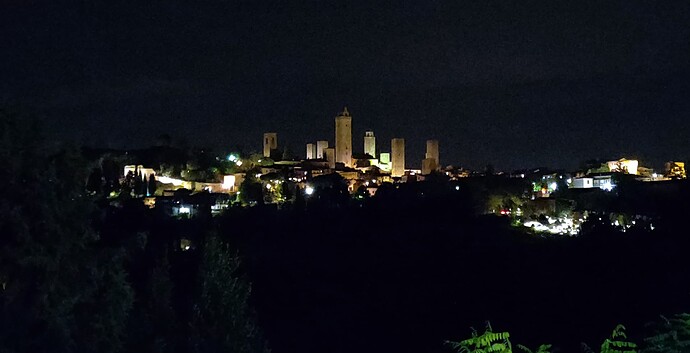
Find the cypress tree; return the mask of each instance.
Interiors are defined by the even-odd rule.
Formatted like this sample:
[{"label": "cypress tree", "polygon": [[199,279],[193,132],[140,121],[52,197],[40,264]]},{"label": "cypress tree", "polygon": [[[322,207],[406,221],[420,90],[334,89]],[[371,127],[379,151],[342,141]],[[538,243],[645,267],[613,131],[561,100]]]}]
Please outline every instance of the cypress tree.
[{"label": "cypress tree", "polygon": [[141,182],[141,195],[143,196],[147,196],[148,182],[145,175],[142,175]]},{"label": "cypress tree", "polygon": [[157,188],[156,182],[154,174],[150,174],[149,176],[148,185],[148,190],[149,196],[154,196]]},{"label": "cypress tree", "polygon": [[140,194],[141,196],[142,185],[142,181],[143,177],[141,171],[137,172],[139,173],[135,173],[134,178],[134,183],[132,192],[132,196],[137,198]]}]

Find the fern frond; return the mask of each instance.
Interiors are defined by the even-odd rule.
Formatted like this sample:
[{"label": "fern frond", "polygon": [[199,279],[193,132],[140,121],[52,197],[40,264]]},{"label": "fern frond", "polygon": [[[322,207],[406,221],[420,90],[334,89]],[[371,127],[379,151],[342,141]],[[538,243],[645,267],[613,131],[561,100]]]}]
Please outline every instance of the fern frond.
[{"label": "fern frond", "polygon": [[627,337],[625,333],[625,328],[622,324],[618,324],[615,328],[612,333],[611,338],[620,338],[627,339]]},{"label": "fern frond", "polygon": [[448,340],[443,343],[449,346],[453,349],[457,349],[461,347],[463,345],[459,342],[449,341]]},{"label": "fern frond", "polygon": [[521,344],[517,344],[516,347],[528,353],[535,353],[532,350],[525,346]]}]

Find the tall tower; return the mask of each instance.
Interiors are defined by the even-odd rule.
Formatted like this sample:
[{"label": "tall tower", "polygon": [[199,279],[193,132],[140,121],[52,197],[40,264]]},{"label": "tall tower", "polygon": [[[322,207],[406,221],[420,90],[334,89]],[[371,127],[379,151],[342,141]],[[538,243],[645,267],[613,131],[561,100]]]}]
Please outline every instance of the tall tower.
[{"label": "tall tower", "polygon": [[343,163],[346,167],[351,167],[352,163],[352,118],[346,107],[345,107],[343,112],[338,115],[335,119],[336,130],[335,143],[335,151],[336,157],[335,161],[338,163]]},{"label": "tall tower", "polygon": [[308,143],[306,146],[306,159],[310,160],[311,159],[315,159],[316,157],[316,145],[312,143]]},{"label": "tall tower", "polygon": [[428,159],[433,159],[435,167],[432,167],[432,170],[436,170],[440,169],[439,150],[439,144],[438,140],[427,140],[426,143],[426,153],[425,158]]},{"label": "tall tower", "polygon": [[365,154],[369,154],[372,158],[376,158],[375,138],[374,133],[373,131],[367,131],[365,132],[364,143],[364,152]]},{"label": "tall tower", "polygon": [[393,138],[391,141],[391,176],[396,177],[400,177],[404,175],[405,167],[405,140],[402,138]]},{"label": "tall tower", "polygon": [[271,132],[266,132],[268,133],[264,133],[263,148],[263,156],[269,158],[271,155],[271,151],[277,149],[277,133]]}]

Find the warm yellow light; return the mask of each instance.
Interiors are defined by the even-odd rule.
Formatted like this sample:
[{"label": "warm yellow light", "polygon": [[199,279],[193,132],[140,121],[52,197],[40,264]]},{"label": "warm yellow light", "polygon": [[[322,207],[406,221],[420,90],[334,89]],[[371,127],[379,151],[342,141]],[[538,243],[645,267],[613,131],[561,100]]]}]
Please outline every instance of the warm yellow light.
[{"label": "warm yellow light", "polygon": [[236,179],[235,175],[224,175],[223,178],[222,188],[227,190],[231,190],[235,187]]}]

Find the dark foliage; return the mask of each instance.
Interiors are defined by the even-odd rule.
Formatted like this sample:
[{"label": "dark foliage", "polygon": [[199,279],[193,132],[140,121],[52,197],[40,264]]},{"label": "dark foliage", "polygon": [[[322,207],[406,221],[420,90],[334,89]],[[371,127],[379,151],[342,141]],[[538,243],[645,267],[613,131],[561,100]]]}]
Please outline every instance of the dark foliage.
[{"label": "dark foliage", "polygon": [[[0,298],[0,353],[39,352],[264,352],[266,345],[255,323],[249,304],[250,286],[237,266],[239,259],[224,243],[216,242],[202,246],[204,256],[194,247],[184,252],[179,242],[190,239],[196,244],[205,244],[204,238],[213,228],[208,221],[166,219],[144,206],[141,199],[123,197],[111,203],[98,186],[112,187],[110,163],[101,163],[102,169],[90,170],[79,151],[72,148],[47,148],[35,123],[26,117],[0,111],[0,181]],[[145,195],[149,183],[139,171],[126,177],[123,194]]]},{"label": "dark foliage", "polygon": [[690,274],[684,261],[689,243],[678,212],[688,212],[681,203],[689,193],[676,194],[673,201],[677,209],[658,222],[655,232],[635,227],[624,233],[607,226],[592,224],[580,238],[545,238],[526,234],[510,226],[507,217],[477,216],[475,211],[483,201],[469,185],[511,189],[511,185],[490,178],[484,181],[471,180],[458,184],[439,182],[381,186],[376,196],[365,202],[340,203],[337,195],[288,210],[276,210],[267,208],[235,209],[223,217],[219,232],[239,243],[248,263],[260,320],[275,352],[444,352],[443,341],[456,338],[470,326],[490,320],[520,339],[520,343],[535,347],[547,340],[562,352],[579,351],[580,341],[597,344],[609,336],[611,327],[625,322],[631,342],[642,342],[647,332],[643,325],[661,314],[686,311],[690,287]]},{"label": "dark foliage", "polygon": [[132,303],[132,293],[122,266],[122,251],[98,246],[98,236],[90,226],[94,205],[84,190],[88,175],[79,154],[72,149],[51,150],[46,148],[38,128],[26,117],[0,112],[0,162],[4,167],[0,173],[0,214],[0,276],[2,283],[0,294],[0,352],[116,352],[121,350],[127,316]]}]

